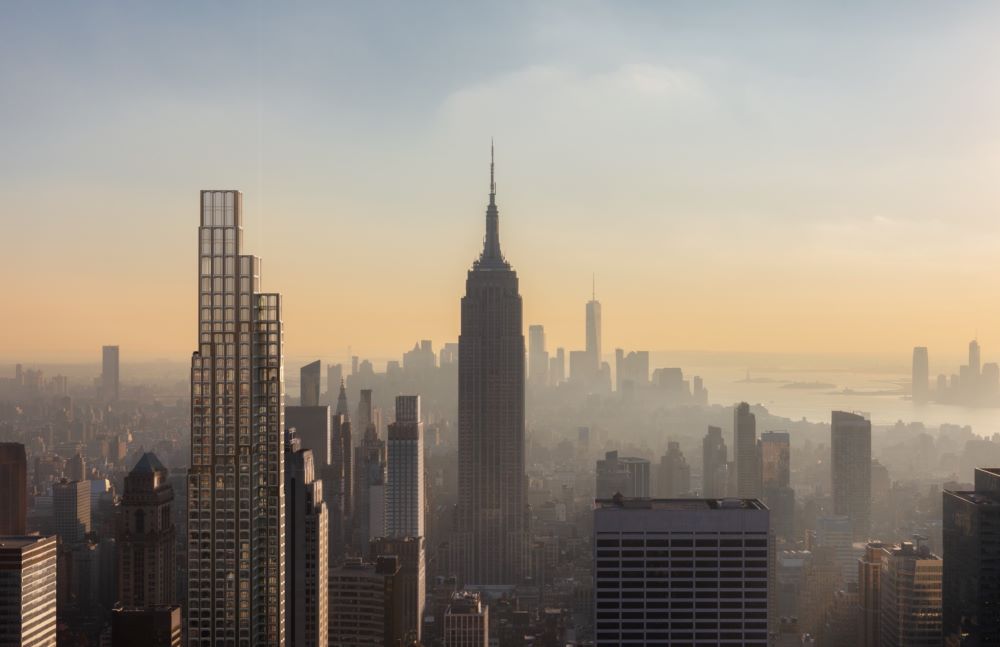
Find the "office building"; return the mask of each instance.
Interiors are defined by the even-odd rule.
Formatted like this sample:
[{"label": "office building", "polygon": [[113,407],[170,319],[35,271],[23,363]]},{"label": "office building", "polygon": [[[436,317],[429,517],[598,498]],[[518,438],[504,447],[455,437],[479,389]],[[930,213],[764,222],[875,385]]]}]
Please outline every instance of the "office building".
[{"label": "office building", "polygon": [[596,375],[600,369],[602,360],[602,349],[601,345],[602,335],[601,306],[600,302],[596,300],[596,289],[592,289],[592,298],[586,305],[586,354],[588,358],[587,369],[591,371]]},{"label": "office building", "polygon": [[864,554],[858,561],[859,623],[860,647],[881,647],[881,576],[883,564],[888,557],[890,546],[881,542],[868,542]]},{"label": "office building", "polygon": [[618,451],[608,451],[603,459],[597,460],[596,469],[595,498],[611,498],[617,493],[629,498],[636,497],[650,497],[650,460],[632,457],[619,457]]},{"label": "office building", "polygon": [[525,469],[525,353],[522,318],[522,303],[516,274],[501,252],[496,191],[491,160],[491,181],[483,251],[467,274],[466,293],[461,302],[461,330],[459,342],[458,409],[458,503],[452,542],[453,562],[461,583],[518,584],[528,572],[528,529],[529,515]]},{"label": "office building", "polygon": [[404,638],[397,612],[399,608],[396,587],[396,578],[399,571],[398,559],[394,556],[376,557],[375,563],[365,563],[358,559],[350,559],[330,571],[329,629],[329,645],[355,646],[368,645],[395,645]]},{"label": "office building", "polygon": [[328,514],[324,498],[323,481],[317,478],[313,450],[303,447],[295,434],[287,433],[285,449],[285,573],[286,577],[285,632],[286,644],[307,647],[321,647],[326,645],[328,634],[328,591],[329,557]]},{"label": "office building", "polygon": [[5,442],[0,444],[0,536],[17,536],[26,534],[27,512],[27,471],[26,452],[23,444]]},{"label": "office building", "polygon": [[361,389],[356,419],[356,424],[359,431],[363,436],[369,434],[369,427],[374,427],[374,433],[377,437],[379,431],[374,408],[372,393],[372,389]]},{"label": "office building", "polygon": [[124,608],[113,609],[111,615],[111,647],[133,647],[137,645],[144,647],[182,647],[182,615],[180,606],[173,605],[142,609]]},{"label": "office building", "polygon": [[284,645],[284,437],[284,403],[282,303],[279,293],[261,293],[261,259],[244,253],[242,193],[231,191],[202,191],[199,233],[199,317],[198,348],[191,357],[191,461],[187,485],[188,536],[188,647],[275,646]]},{"label": "office building", "polygon": [[866,540],[870,529],[871,505],[871,422],[860,415],[835,410],[832,414],[831,435],[831,476],[834,514],[848,517],[851,522],[854,541]]},{"label": "office building", "polygon": [[911,394],[914,402],[924,402],[928,400],[929,396],[929,372],[928,349],[925,347],[917,347],[913,348],[912,367]]},{"label": "office building", "polygon": [[176,585],[177,564],[175,559],[176,533],[173,517],[174,497],[173,487],[168,483],[168,471],[153,453],[145,453],[125,478],[124,491],[118,511],[117,545],[118,559],[118,601],[126,608],[147,608],[178,604]]},{"label": "office building", "polygon": [[690,496],[691,490],[690,468],[677,442],[669,441],[666,453],[661,457],[657,477],[657,496],[661,498],[676,498]]},{"label": "office building", "polygon": [[385,535],[384,518],[385,508],[384,494],[386,479],[386,443],[379,437],[372,404],[371,390],[362,390],[358,418],[364,422],[364,435],[359,447],[355,449],[353,475],[355,482],[353,489],[353,504],[355,544],[365,555],[371,539]]},{"label": "office building", "polygon": [[102,372],[100,381],[101,389],[101,398],[106,401],[117,401],[120,395],[119,378],[119,346],[102,346]]},{"label": "office building", "polygon": [[748,499],[631,499],[619,497],[597,500],[594,515],[594,599],[595,645],[687,644],[692,645],[740,644],[764,647],[768,644],[769,594],[769,512],[760,501]]},{"label": "office building", "polygon": [[884,549],[887,554],[882,562],[880,578],[880,627],[881,645],[889,647],[936,647],[942,644],[942,561],[925,546],[915,546],[910,542],[904,542],[900,545]]},{"label": "office building", "polygon": [[424,488],[424,438],[419,396],[396,396],[396,421],[389,425],[385,511],[386,537],[395,538],[425,536],[424,523],[425,503]]},{"label": "office building", "polygon": [[630,389],[645,387],[649,385],[649,351],[632,351],[626,354],[623,349],[617,348],[615,352],[615,390],[619,392]]},{"label": "office building", "polygon": [[761,433],[760,444],[762,484],[765,489],[769,486],[786,487],[790,484],[790,438],[787,432],[772,432]]},{"label": "office building", "polygon": [[327,364],[327,383],[326,400],[324,403],[328,405],[332,408],[337,404],[338,389],[344,377],[342,364]]},{"label": "office building", "polygon": [[89,481],[68,481],[63,479],[52,486],[53,500],[53,513],[54,527],[61,543],[66,544],[81,543],[85,541],[85,535],[91,531],[91,494]]},{"label": "office building", "polygon": [[736,496],[742,498],[758,498],[762,497],[761,467],[759,451],[757,440],[755,415],[751,413],[748,403],[742,402],[734,408],[734,453],[737,489]]},{"label": "office building", "polygon": [[479,593],[462,590],[453,593],[449,604],[444,615],[444,647],[489,647],[489,607],[483,603]]},{"label": "office building", "polygon": [[546,349],[544,326],[540,325],[530,325],[529,330],[529,366],[528,379],[530,384],[536,388],[548,385],[549,361],[549,355]]},{"label": "office building", "polygon": [[424,537],[399,537],[398,538],[382,537],[373,539],[370,552],[374,557],[396,556],[399,568],[395,578],[396,610],[396,618],[403,636],[416,641],[421,640],[423,620],[426,607],[426,551]]},{"label": "office building", "polygon": [[332,418],[329,405],[318,405],[316,406],[285,406],[285,431],[294,430],[302,448],[311,450],[318,474],[330,463],[333,449]]},{"label": "office building", "polygon": [[566,361],[564,348],[557,348],[555,356],[550,357],[548,377],[550,385],[556,386],[566,381]]},{"label": "office building", "polygon": [[0,536],[0,647],[57,647],[57,538],[53,536]]},{"label": "office building", "polygon": [[726,496],[727,470],[727,448],[724,441],[721,428],[709,425],[707,433],[703,440],[703,465],[702,476],[703,480],[702,493],[705,498],[721,498]]},{"label": "office building", "polygon": [[300,368],[300,406],[307,407],[315,407],[319,405],[321,374],[321,363],[319,359]]},{"label": "office building", "polygon": [[943,634],[947,644],[990,645],[1000,644],[1000,567],[997,557],[997,548],[1000,544],[1000,468],[980,468],[975,470],[974,491],[943,491]]}]

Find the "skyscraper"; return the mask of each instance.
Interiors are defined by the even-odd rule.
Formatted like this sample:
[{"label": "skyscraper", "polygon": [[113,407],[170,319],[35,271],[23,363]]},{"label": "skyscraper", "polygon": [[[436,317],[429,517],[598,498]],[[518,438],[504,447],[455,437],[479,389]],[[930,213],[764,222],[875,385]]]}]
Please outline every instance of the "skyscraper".
[{"label": "skyscraper", "polygon": [[386,443],[379,436],[372,405],[371,390],[362,390],[358,417],[364,424],[364,435],[360,445],[355,452],[353,501],[355,544],[366,555],[371,538],[385,536],[385,503],[384,492],[386,481]]},{"label": "skyscraper", "polygon": [[53,536],[9,536],[0,538],[0,646],[7,647],[23,646],[28,647],[57,647],[57,539]]},{"label": "skyscraper", "polygon": [[91,495],[89,481],[68,481],[64,479],[57,483],[53,484],[53,516],[55,524],[55,529],[61,543],[68,544],[82,543],[85,539],[85,535],[91,531]]},{"label": "skyscraper", "polygon": [[374,563],[366,563],[358,559],[351,559],[330,571],[330,606],[329,645],[359,646],[364,645],[397,645],[403,637],[398,616],[399,603],[396,582],[400,562],[395,556],[377,557]]},{"label": "skyscraper", "polygon": [[978,341],[975,339],[969,342],[969,367],[971,375],[974,379],[978,379],[981,374],[981,350]]},{"label": "skyscraper", "polygon": [[737,405],[734,410],[734,454],[736,473],[737,490],[736,495],[741,498],[758,498],[762,496],[762,492],[760,455],[757,440],[755,415],[750,412],[748,403],[742,402]]},{"label": "skyscraper", "polygon": [[319,359],[300,368],[300,406],[314,407],[319,405],[321,374],[321,363]]},{"label": "skyscraper", "polygon": [[399,568],[394,581],[396,606],[395,610],[396,620],[404,637],[408,638],[408,643],[421,640],[423,625],[423,620],[426,604],[426,555],[424,538],[410,536],[397,538],[382,537],[373,539],[370,552],[375,558],[389,556],[397,557]]},{"label": "skyscraper", "polygon": [[332,417],[332,430],[331,459],[328,471],[328,485],[331,494],[330,517],[330,566],[334,566],[344,554],[346,546],[351,540],[351,524],[353,517],[353,464],[354,460],[351,423],[349,418],[346,391],[343,381],[341,381],[336,411]]},{"label": "skyscraper", "polygon": [[870,528],[871,506],[871,423],[861,415],[834,410],[832,414],[831,435],[831,474],[834,514],[848,517],[851,523],[853,538],[857,541],[866,539]]},{"label": "skyscraper", "polygon": [[549,355],[546,349],[544,326],[540,325],[530,325],[529,330],[529,372],[528,377],[529,381],[533,386],[538,387],[544,386],[548,383],[549,361]]},{"label": "skyscraper", "polygon": [[144,609],[115,608],[111,612],[111,647],[131,647],[138,645],[145,647],[181,647],[183,635],[181,607],[177,605]]},{"label": "skyscraper", "polygon": [[606,458],[597,460],[595,472],[595,492],[597,498],[610,498],[617,494],[630,498],[635,497],[650,497],[650,461],[641,458],[631,457],[619,457],[617,450],[604,453]]},{"label": "skyscraper", "polygon": [[101,398],[107,401],[117,401],[119,397],[119,346],[102,346],[102,355]]},{"label": "skyscraper", "polygon": [[489,607],[482,603],[479,593],[464,590],[453,593],[450,603],[445,612],[444,619],[444,647],[487,647],[489,643]]},{"label": "skyscraper", "polygon": [[284,408],[282,304],[280,294],[260,292],[260,259],[242,252],[242,193],[230,191],[202,191],[199,233],[199,317],[198,350],[192,354],[191,385],[191,466],[188,473],[188,647],[227,646],[275,646],[284,645]]},{"label": "skyscraper", "polygon": [[882,562],[880,578],[880,644],[884,646],[936,646],[942,644],[942,560],[925,546],[916,547],[910,542],[904,542],[900,545],[885,549],[887,554]]},{"label": "skyscraper", "polygon": [[592,290],[592,298],[586,305],[586,352],[589,359],[589,366],[596,376],[601,367],[602,357],[601,339],[602,335],[601,310],[601,306],[600,302],[596,300],[596,289]]},{"label": "skyscraper", "polygon": [[27,468],[25,446],[19,443],[0,443],[0,536],[26,535],[27,503]]},{"label": "skyscraper", "polygon": [[1000,562],[996,557],[1000,539],[1000,468],[980,468],[975,470],[974,491],[943,491],[943,634],[948,644],[990,645],[1000,644],[1000,583]]},{"label": "skyscraper", "polygon": [[912,370],[911,393],[914,402],[925,402],[929,396],[929,372],[928,349],[925,347],[914,347],[912,361]]},{"label": "skyscraper", "polygon": [[176,534],[172,512],[174,497],[173,489],[167,481],[169,473],[153,453],[145,453],[125,479],[124,491],[118,514],[118,601],[127,608],[146,608],[177,604],[175,577],[177,566],[175,559]]},{"label": "skyscraper", "polygon": [[425,509],[424,478],[423,424],[420,418],[420,396],[396,396],[396,421],[388,427],[386,507],[386,536],[391,538],[414,537],[424,537],[424,513]]},{"label": "skyscraper", "polygon": [[556,351],[555,355],[550,357],[549,366],[548,378],[551,385],[555,386],[564,382],[566,378],[565,355],[565,349],[560,347]]},{"label": "skyscraper", "polygon": [[707,433],[703,440],[703,471],[702,476],[703,480],[702,495],[707,498],[723,498],[726,494],[727,472],[726,468],[727,462],[727,448],[724,441],[721,428],[709,425]]},{"label": "skyscraper", "polygon": [[528,511],[525,473],[524,344],[521,301],[517,275],[501,254],[496,193],[491,160],[491,182],[483,251],[467,275],[466,294],[462,299],[458,391],[459,413],[459,453],[458,504],[454,539],[455,561],[460,579],[466,583],[497,584],[518,584],[526,574]]},{"label": "skyscraper", "polygon": [[[759,501],[730,499],[631,499],[619,497],[597,501],[594,513],[594,599],[595,645],[687,644],[692,645],[740,644],[764,647],[768,644],[769,556],[769,511]],[[693,569],[692,555],[698,555],[697,570]]]},{"label": "skyscraper", "polygon": [[316,478],[313,450],[303,447],[295,435],[289,432],[286,438],[285,529],[286,618],[285,623],[286,644],[307,647],[319,647],[327,645],[329,611],[328,606],[329,542],[327,509],[324,499],[323,480]]},{"label": "skyscraper", "polygon": [[331,364],[327,366],[327,397],[326,404],[332,407],[336,405],[338,393],[338,389],[344,377],[342,364]]},{"label": "skyscraper", "polygon": [[657,496],[664,498],[675,498],[690,496],[690,468],[678,443],[670,440],[666,454],[662,455],[657,476]]},{"label": "skyscraper", "polygon": [[858,561],[858,572],[860,639],[860,647],[881,647],[881,614],[880,609],[882,564],[887,559],[889,546],[881,542],[869,542],[866,546],[865,553]]}]

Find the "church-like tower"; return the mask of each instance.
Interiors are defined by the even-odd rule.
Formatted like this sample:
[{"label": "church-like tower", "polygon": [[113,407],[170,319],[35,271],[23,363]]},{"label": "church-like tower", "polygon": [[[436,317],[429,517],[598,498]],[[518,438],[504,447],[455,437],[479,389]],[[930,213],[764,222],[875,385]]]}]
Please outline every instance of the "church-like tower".
[{"label": "church-like tower", "polygon": [[492,147],[489,203],[486,213],[486,231],[482,253],[468,273],[465,295],[461,303],[461,331],[459,341],[458,401],[459,405],[459,485],[456,530],[453,545],[453,566],[464,584],[518,584],[527,573],[528,517],[525,474],[525,349],[522,322],[522,302],[518,289],[518,276],[501,254]]},{"label": "church-like tower", "polygon": [[167,482],[168,472],[153,453],[145,453],[125,479],[124,492],[118,514],[119,600],[125,608],[149,608],[178,603],[175,587],[176,564],[175,559],[176,532],[172,517],[173,489]]}]

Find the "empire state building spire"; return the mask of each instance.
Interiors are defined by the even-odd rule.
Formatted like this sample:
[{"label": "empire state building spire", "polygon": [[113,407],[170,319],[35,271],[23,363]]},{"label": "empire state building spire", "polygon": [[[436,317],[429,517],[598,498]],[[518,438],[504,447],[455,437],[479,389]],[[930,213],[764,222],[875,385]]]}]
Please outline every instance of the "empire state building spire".
[{"label": "empire state building spire", "polygon": [[499,215],[495,199],[496,195],[494,152],[493,144],[491,140],[490,188],[489,199],[486,216],[486,231],[484,241],[484,247],[480,258],[476,263],[476,267],[487,269],[492,268],[510,268],[500,251],[499,230]]}]

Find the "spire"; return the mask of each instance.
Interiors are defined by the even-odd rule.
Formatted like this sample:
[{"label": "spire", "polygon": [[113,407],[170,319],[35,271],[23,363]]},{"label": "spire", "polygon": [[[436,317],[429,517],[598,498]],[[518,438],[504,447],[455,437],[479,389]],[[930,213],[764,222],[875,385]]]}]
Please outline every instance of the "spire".
[{"label": "spire", "polygon": [[340,389],[335,413],[344,415],[345,420],[350,421],[345,382],[341,379]]},{"label": "spire", "polygon": [[496,193],[495,174],[494,146],[491,138],[490,188],[489,201],[486,216],[486,231],[483,251],[476,265],[480,267],[505,268],[508,266],[500,250],[499,233],[499,217],[498,210],[495,200]]},{"label": "spire", "polygon": [[592,301],[596,301],[596,273],[592,273]]}]

